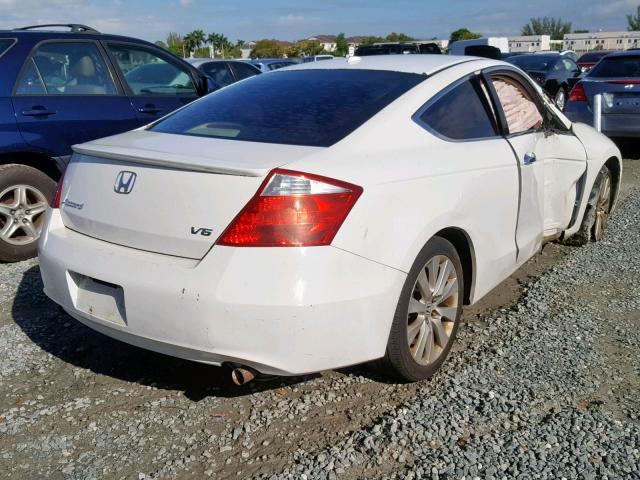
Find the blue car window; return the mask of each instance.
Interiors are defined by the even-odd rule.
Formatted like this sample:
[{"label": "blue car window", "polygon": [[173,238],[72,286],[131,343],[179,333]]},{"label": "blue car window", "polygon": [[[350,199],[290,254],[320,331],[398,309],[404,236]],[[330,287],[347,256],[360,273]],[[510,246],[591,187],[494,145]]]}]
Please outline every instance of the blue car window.
[{"label": "blue car window", "polygon": [[44,94],[49,95],[117,95],[117,90],[103,59],[96,45],[91,42],[47,42],[38,47],[32,56],[28,59],[17,86],[15,94],[22,95]]},{"label": "blue car window", "polygon": [[330,146],[345,137],[390,103],[425,79],[424,75],[386,71],[326,69],[275,71],[268,74],[256,76],[213,93],[165,118],[153,126],[150,130],[157,132],[270,143],[317,146]]},{"label": "blue car window", "polygon": [[232,84],[234,81],[233,77],[226,63],[227,62],[210,62],[204,64],[200,66],[201,71],[203,71],[207,76],[211,77],[216,84],[222,87]]}]

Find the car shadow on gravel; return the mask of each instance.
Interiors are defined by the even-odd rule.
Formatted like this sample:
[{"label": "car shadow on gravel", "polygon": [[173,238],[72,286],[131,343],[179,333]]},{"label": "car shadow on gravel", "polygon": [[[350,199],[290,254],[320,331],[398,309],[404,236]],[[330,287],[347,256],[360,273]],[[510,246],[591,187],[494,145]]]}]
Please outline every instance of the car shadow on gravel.
[{"label": "car shadow on gravel", "polygon": [[30,339],[42,349],[68,364],[119,380],[162,389],[183,391],[185,396],[195,402],[210,396],[230,398],[305,382],[318,375],[299,377],[262,377],[240,388],[231,383],[230,369],[191,362],[149,351],[117,341],[90,329],[69,316],[43,293],[39,267],[35,265],[24,273],[17,291],[12,308],[13,320]]},{"label": "car shadow on gravel", "polygon": [[621,151],[623,158],[627,159],[636,160],[640,160],[640,141],[636,138],[618,138],[614,140],[616,144]]}]

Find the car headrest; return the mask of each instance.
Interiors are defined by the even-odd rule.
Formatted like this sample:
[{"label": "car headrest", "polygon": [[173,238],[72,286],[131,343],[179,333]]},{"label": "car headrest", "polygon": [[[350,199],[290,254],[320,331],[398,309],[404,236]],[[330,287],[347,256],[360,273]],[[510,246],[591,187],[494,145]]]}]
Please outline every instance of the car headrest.
[{"label": "car headrest", "polygon": [[88,56],[83,56],[73,65],[70,71],[71,75],[78,77],[91,77],[95,76],[96,72],[95,65],[92,59]]}]

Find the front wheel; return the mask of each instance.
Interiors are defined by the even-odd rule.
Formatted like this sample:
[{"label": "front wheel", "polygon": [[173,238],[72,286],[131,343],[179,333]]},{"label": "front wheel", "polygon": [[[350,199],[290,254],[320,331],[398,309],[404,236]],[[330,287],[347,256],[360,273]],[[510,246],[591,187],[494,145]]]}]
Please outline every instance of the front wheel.
[{"label": "front wheel", "polygon": [[463,271],[458,253],[450,242],[440,237],[433,237],[420,253],[408,275],[398,302],[388,342],[385,359],[395,374],[405,380],[416,381],[431,377],[443,363],[451,348],[456,335],[462,311],[463,295]]},{"label": "front wheel", "polygon": [[23,260],[34,257],[37,253],[37,241],[40,236],[44,220],[44,214],[55,191],[56,185],[55,181],[37,169],[28,166],[16,164],[0,166],[0,261],[11,262]]}]

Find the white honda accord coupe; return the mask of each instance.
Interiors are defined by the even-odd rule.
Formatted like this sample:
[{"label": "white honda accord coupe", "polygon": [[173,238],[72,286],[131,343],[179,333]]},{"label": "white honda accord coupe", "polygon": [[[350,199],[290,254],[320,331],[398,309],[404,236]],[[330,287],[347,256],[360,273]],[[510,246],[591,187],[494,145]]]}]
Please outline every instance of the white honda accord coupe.
[{"label": "white honda accord coupe", "polygon": [[49,211],[38,248],[45,293],[79,321],[104,334],[147,349],[190,360],[266,374],[296,375],[383,359],[400,378],[417,381],[433,374],[442,364],[453,345],[463,306],[475,303],[542,248],[544,241],[559,240],[581,244],[601,238],[618,193],[622,169],[620,152],[611,141],[584,124],[571,124],[520,69],[498,61],[469,57],[414,55],[357,58],[311,63],[247,79],[205,97],[144,128],[73,147],[74,154]]}]

